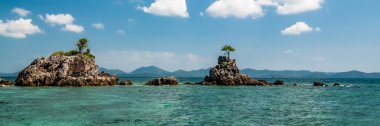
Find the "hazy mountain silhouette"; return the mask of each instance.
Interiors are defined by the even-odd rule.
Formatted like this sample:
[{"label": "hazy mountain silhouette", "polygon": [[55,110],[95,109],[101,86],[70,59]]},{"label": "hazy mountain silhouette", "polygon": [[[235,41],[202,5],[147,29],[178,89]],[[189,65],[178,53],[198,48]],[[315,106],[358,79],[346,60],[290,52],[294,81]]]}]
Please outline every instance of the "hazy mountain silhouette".
[{"label": "hazy mountain silhouette", "polygon": [[[305,70],[257,70],[248,68],[243,70],[242,68],[241,73],[257,78],[380,78],[380,73],[367,73],[359,71],[353,70],[355,71],[341,72],[316,72]],[[170,72],[155,66],[148,66],[146,67],[140,67],[129,73],[116,69],[112,69],[100,68],[100,71],[104,71],[108,73],[117,75],[120,77],[159,77],[166,76],[187,77],[202,77],[206,76],[209,72],[210,68],[206,69],[192,70],[191,71],[179,70],[172,72]],[[0,73],[0,77],[16,77],[18,74],[18,72],[14,73]]]}]

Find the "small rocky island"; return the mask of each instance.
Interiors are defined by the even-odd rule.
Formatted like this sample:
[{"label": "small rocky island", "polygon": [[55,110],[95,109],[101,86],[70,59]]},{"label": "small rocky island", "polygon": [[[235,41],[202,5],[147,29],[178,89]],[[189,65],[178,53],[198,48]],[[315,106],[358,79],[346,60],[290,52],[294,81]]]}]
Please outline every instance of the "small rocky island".
[{"label": "small rocky island", "polygon": [[169,76],[171,77],[166,77],[156,78],[152,80],[151,80],[144,85],[158,86],[171,85],[178,85],[179,83],[177,79],[173,76]]},{"label": "small rocky island", "polygon": [[[110,86],[118,84],[118,76],[112,76],[108,74],[103,72],[99,74],[99,67],[95,63],[95,56],[91,54],[90,50],[88,47],[88,40],[82,37],[77,43],[78,50],[71,50],[67,52],[63,52],[61,51],[53,53],[49,58],[39,58],[35,60],[28,66],[20,72],[16,80],[16,86]],[[82,52],[85,48],[87,52]]]},{"label": "small rocky island", "polygon": [[272,85],[268,83],[263,81],[258,81],[245,74],[241,74],[236,64],[236,60],[230,58],[230,52],[232,52],[236,49],[229,45],[225,45],[222,49],[222,51],[226,52],[224,56],[219,56],[218,60],[218,64],[214,67],[210,69],[209,75],[205,77],[203,82],[200,83],[203,85],[244,85],[259,86],[263,86]]}]

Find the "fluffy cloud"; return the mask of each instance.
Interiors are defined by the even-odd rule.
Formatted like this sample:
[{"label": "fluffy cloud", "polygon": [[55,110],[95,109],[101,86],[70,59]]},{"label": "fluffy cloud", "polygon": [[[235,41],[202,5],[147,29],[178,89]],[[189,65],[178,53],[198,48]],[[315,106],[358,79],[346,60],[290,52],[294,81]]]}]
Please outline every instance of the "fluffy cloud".
[{"label": "fluffy cloud", "polygon": [[105,24],[103,24],[99,22],[100,23],[93,23],[92,26],[96,29],[104,29],[105,28],[104,25]]},{"label": "fluffy cloud", "polygon": [[220,0],[216,1],[209,6],[206,11],[207,13],[208,14],[214,17],[220,17],[224,18],[231,17],[243,18],[250,17],[254,19],[255,19],[264,15],[264,14],[261,7],[259,3],[258,3],[254,0]]},{"label": "fluffy cloud", "polygon": [[322,8],[322,4],[325,2],[322,0],[279,0],[279,2],[277,6],[277,13],[282,15],[295,14],[301,13],[304,12],[312,11],[317,10],[321,8]]},{"label": "fluffy cloud", "polygon": [[80,33],[84,31],[84,28],[81,26],[72,24],[69,24],[65,25],[62,29],[62,30],[67,31],[78,33]]},{"label": "fluffy cloud", "polygon": [[32,24],[32,20],[30,19],[25,19],[21,18],[17,20],[8,20],[5,22],[4,23],[1,19],[0,22],[0,36],[8,37],[13,38],[26,38],[28,34],[29,35],[40,33],[42,33],[41,32],[40,28],[36,25]]},{"label": "fluffy cloud", "polygon": [[17,14],[22,17],[24,17],[30,14],[31,12],[31,11],[21,8],[15,7],[12,11],[12,12]]},{"label": "fluffy cloud", "polygon": [[225,18],[230,17],[245,18],[250,17],[254,19],[258,18],[266,14],[264,12],[262,9],[263,6],[269,6],[276,7],[276,10],[277,14],[284,15],[295,14],[317,10],[321,8],[324,1],[322,0],[217,0],[209,6],[206,11],[206,13],[213,17],[221,17]]},{"label": "fluffy cloud", "polygon": [[84,30],[83,26],[77,25],[74,24],[75,18],[70,14],[46,14],[44,18],[42,15],[39,15],[40,19],[44,20],[47,23],[53,26],[58,25],[63,25],[62,29],[63,31],[67,31],[71,32],[80,33],[84,31]]},{"label": "fluffy cloud", "polygon": [[138,7],[138,9],[140,9],[146,13],[148,13],[160,16],[166,16],[170,17],[170,16],[187,18],[189,15],[187,11],[186,1],[184,0],[154,0],[156,1],[149,6],[151,7]]},{"label": "fluffy cloud", "polygon": [[281,31],[281,34],[284,35],[299,35],[303,33],[315,31],[320,31],[320,28],[313,28],[309,26],[309,25],[304,22],[297,22],[297,23]]},{"label": "fluffy cloud", "polygon": [[125,71],[131,71],[142,66],[150,66],[152,65],[157,66],[166,70],[174,71],[179,69],[190,70],[198,69],[203,68],[207,68],[213,65],[215,61],[210,60],[211,58],[202,57],[194,54],[177,54],[173,52],[161,52],[139,51],[133,50],[131,51],[109,51],[96,54],[97,58],[97,62],[100,66],[113,69],[120,68]]},{"label": "fluffy cloud", "polygon": [[51,14],[46,14],[45,17],[40,16],[41,19],[45,21],[45,22],[50,24],[53,25],[62,25],[71,24],[73,23],[75,19],[74,18],[71,14],[55,14],[57,15]]}]

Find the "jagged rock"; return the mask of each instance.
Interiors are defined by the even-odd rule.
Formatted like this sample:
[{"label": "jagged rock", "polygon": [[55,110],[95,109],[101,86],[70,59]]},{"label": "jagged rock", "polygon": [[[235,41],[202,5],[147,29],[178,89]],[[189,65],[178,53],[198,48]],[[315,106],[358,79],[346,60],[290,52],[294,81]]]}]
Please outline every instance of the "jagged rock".
[{"label": "jagged rock", "polygon": [[225,56],[219,56],[218,61],[218,65],[210,69],[209,76],[205,76],[204,82],[201,83],[204,85],[270,85],[266,83],[261,83],[258,81],[253,79],[247,75],[241,74],[236,64],[236,60],[233,60]]},{"label": "jagged rock", "polygon": [[119,85],[132,85],[133,84],[131,80],[127,80],[120,82]]},{"label": "jagged rock", "polygon": [[282,80],[276,80],[274,83],[274,85],[284,85],[284,81]]},{"label": "jagged rock", "polygon": [[327,86],[327,85],[321,82],[317,82],[317,81],[313,83],[313,86]]},{"label": "jagged rock", "polygon": [[109,75],[105,73],[99,74],[99,67],[95,64],[95,60],[91,58],[88,58],[80,54],[77,55],[71,56],[58,55],[52,56],[48,58],[40,58],[33,61],[30,65],[20,72],[16,80],[16,85],[19,86],[107,86],[116,85],[119,77]]},{"label": "jagged rock", "polygon": [[172,76],[170,77],[166,77],[156,78],[152,80],[145,84],[146,85],[162,86],[163,85],[177,85],[179,84],[176,78]]},{"label": "jagged rock", "polygon": [[4,80],[0,78],[0,87],[12,86],[16,83],[15,82],[6,80]]}]

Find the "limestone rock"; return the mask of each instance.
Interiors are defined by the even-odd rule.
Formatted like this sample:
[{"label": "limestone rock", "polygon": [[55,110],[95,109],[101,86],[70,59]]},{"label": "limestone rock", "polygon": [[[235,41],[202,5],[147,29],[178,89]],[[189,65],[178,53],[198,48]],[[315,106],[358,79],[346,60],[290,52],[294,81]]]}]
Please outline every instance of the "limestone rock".
[{"label": "limestone rock", "polygon": [[20,72],[16,80],[16,85],[19,86],[108,86],[117,84],[118,77],[103,73],[99,75],[99,67],[95,64],[95,60],[91,58],[88,58],[80,54],[72,56],[57,55],[47,58],[40,58],[35,60],[28,66]]},{"label": "limestone rock", "polygon": [[156,78],[152,80],[145,84],[146,85],[162,86],[163,85],[177,85],[179,84],[176,78],[172,76],[170,77],[166,77]]}]

